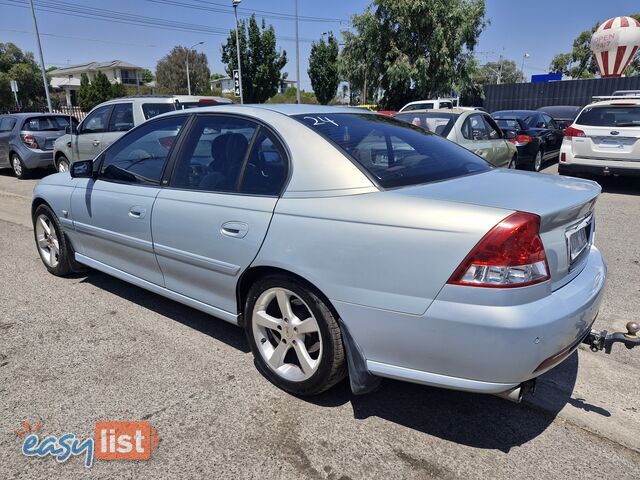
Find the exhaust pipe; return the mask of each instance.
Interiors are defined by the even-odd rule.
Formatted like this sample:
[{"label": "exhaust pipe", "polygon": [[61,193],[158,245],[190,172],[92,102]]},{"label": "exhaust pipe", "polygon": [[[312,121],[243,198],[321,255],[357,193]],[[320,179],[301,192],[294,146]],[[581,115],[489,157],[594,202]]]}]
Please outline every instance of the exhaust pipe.
[{"label": "exhaust pipe", "polygon": [[535,391],[536,379],[531,379],[509,390],[502,392],[496,393],[493,395],[515,403],[521,403],[524,393],[533,394]]}]

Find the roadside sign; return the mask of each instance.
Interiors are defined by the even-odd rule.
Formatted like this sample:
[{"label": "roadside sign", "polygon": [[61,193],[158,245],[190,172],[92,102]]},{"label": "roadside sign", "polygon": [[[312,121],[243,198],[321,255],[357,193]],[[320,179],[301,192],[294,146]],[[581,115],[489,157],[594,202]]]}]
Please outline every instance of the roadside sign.
[{"label": "roadside sign", "polygon": [[236,97],[240,97],[240,77],[239,70],[235,69],[237,70],[233,70],[234,91],[234,93]]},{"label": "roadside sign", "polygon": [[16,93],[20,90],[18,90],[18,85],[16,80],[10,80],[11,91],[14,93]]}]

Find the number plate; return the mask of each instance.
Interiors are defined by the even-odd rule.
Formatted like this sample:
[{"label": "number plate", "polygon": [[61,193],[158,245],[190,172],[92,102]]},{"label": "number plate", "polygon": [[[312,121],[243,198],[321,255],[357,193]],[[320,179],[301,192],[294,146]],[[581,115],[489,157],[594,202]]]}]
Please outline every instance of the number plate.
[{"label": "number plate", "polygon": [[587,248],[590,244],[592,236],[592,225],[593,216],[589,215],[578,224],[567,230],[566,234],[570,265],[573,265],[575,262]]}]

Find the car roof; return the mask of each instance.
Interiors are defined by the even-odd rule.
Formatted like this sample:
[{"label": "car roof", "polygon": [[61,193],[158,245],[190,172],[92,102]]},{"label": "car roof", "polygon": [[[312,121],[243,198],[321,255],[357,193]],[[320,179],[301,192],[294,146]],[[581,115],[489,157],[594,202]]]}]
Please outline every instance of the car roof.
[{"label": "car roof", "polygon": [[[241,113],[246,112],[250,109],[267,110],[283,114],[289,116],[311,114],[320,114],[353,113],[363,114],[380,115],[365,109],[356,109],[353,107],[339,107],[310,104],[247,104],[243,105],[233,104],[221,104],[213,106],[204,106],[193,110],[189,110],[190,113],[205,113],[209,112],[216,113],[224,112],[229,113]],[[166,116],[184,113],[184,110],[176,110],[178,111],[165,113],[161,116]]]},{"label": "car roof", "polygon": [[632,97],[619,96],[618,98],[594,102],[588,105],[589,107],[596,106],[617,106],[615,105],[624,106],[628,106],[632,104],[635,105],[640,105],[640,98]]},{"label": "car roof", "polygon": [[473,113],[487,113],[482,111],[476,110],[470,110],[458,108],[453,108],[451,109],[419,109],[407,111],[398,112],[398,115],[407,115],[417,113],[452,113],[456,114]]},{"label": "car roof", "polygon": [[31,113],[27,112],[20,112],[18,113],[9,113],[0,115],[1,116],[11,116],[21,118],[31,117],[50,116],[61,116],[66,117],[70,116],[68,114],[58,113],[51,113],[35,112]]},{"label": "car roof", "polygon": [[511,115],[517,116],[522,115],[526,115],[539,114],[540,112],[533,110],[499,110],[501,111],[496,111],[491,114],[494,115],[504,115],[502,116]]}]

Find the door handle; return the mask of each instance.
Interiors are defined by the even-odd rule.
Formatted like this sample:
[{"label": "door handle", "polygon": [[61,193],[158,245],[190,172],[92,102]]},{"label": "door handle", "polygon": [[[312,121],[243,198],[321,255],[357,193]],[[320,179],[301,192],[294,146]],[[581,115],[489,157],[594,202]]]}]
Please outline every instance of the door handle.
[{"label": "door handle", "polygon": [[93,146],[95,147],[99,146],[101,142],[98,140],[94,140],[93,142]]},{"label": "door handle", "polygon": [[235,238],[243,238],[247,235],[249,227],[247,223],[241,222],[231,221],[223,224],[220,231],[223,235]]},{"label": "door handle", "polygon": [[146,215],[146,208],[139,206],[132,206],[129,211],[129,216],[135,218],[141,219],[145,217]]}]

